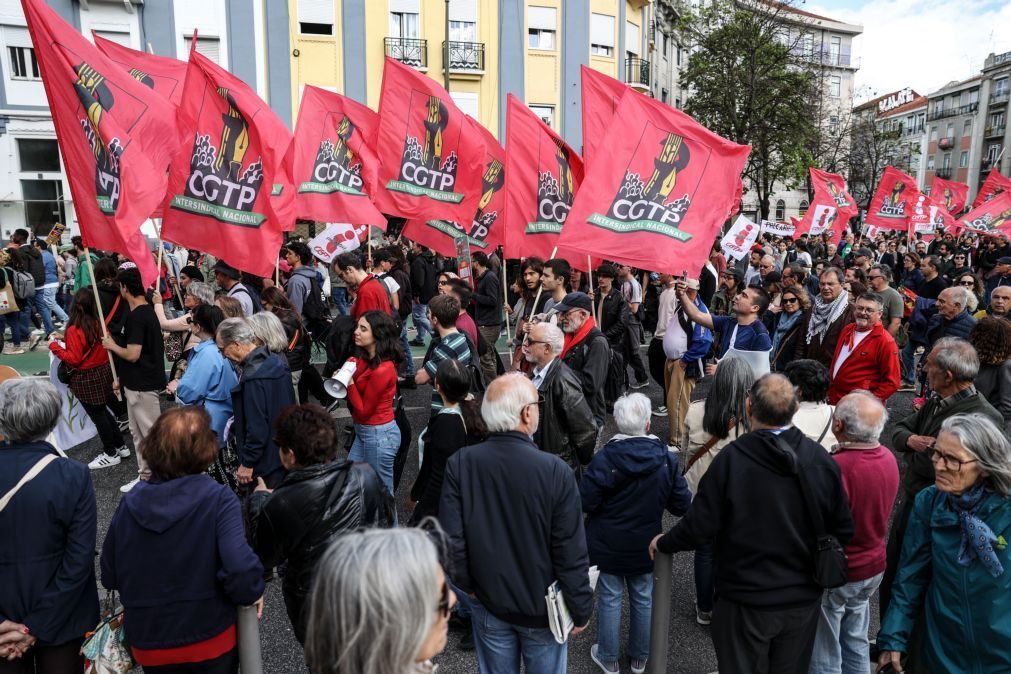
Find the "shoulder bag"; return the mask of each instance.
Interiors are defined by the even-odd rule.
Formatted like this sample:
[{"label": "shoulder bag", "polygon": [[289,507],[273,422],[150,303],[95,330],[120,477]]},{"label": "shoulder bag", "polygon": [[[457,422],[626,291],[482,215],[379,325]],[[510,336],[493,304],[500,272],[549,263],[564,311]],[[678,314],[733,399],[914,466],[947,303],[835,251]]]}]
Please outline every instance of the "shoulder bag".
[{"label": "shoulder bag", "polygon": [[36,462],[26,473],[0,500],[0,512],[2,512],[20,489],[35,478],[48,465],[60,457],[52,454],[48,454]]},{"label": "shoulder bag", "polygon": [[[684,467],[682,475],[686,475],[694,464],[710,451],[721,439],[716,436],[711,436],[688,461]],[[736,419],[732,417],[729,421],[729,431],[735,431],[737,424]]]},{"label": "shoulder bag", "polygon": [[[61,360],[57,368],[57,379],[62,383],[69,386],[74,375],[79,368],[75,368],[70,366],[65,362]],[[121,297],[117,297],[113,306],[105,320],[106,327],[108,327],[110,321],[115,314],[120,304]],[[88,358],[99,343],[95,342],[89,347],[81,361],[82,365]]]}]

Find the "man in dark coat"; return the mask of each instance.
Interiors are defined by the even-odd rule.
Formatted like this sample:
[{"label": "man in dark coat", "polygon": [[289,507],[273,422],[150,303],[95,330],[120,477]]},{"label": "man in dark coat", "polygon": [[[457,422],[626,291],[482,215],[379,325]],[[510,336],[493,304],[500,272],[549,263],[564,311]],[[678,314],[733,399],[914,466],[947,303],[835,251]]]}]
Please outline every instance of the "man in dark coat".
[{"label": "man in dark coat", "polygon": [[559,326],[565,334],[564,345],[560,358],[580,380],[584,397],[588,404],[599,427],[603,427],[606,411],[604,393],[611,355],[611,349],[607,339],[597,327],[592,314],[592,300],[584,292],[575,292],[567,294],[562,302],[554,307],[559,316]]}]

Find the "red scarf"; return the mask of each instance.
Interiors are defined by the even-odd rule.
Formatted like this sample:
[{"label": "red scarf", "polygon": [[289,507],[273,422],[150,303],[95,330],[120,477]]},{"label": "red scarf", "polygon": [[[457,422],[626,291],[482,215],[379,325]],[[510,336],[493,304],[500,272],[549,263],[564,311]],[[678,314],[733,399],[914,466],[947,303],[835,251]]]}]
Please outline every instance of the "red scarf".
[{"label": "red scarf", "polygon": [[575,333],[565,333],[564,338],[564,347],[560,357],[564,359],[569,350],[576,345],[582,342],[590,331],[596,327],[594,319],[590,315],[586,320],[580,329]]}]

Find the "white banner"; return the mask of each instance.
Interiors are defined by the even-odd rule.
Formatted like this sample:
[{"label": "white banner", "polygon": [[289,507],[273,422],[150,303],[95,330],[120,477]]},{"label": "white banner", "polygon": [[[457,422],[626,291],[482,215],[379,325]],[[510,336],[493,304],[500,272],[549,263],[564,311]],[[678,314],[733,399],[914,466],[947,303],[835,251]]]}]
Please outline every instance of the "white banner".
[{"label": "white banner", "polygon": [[819,236],[827,230],[831,229],[838,216],[837,207],[823,204],[813,205],[814,213],[811,228],[809,232],[810,237]]},{"label": "white banner", "polygon": [[308,245],[313,255],[325,263],[329,265],[337,255],[357,249],[360,245],[360,237],[363,233],[362,229],[367,231],[367,225],[354,226],[347,223],[330,223],[325,230],[310,241]]},{"label": "white banner", "polygon": [[762,220],[760,224],[760,234],[770,233],[772,236],[793,237],[796,227],[791,224],[773,221]]},{"label": "white banner", "polygon": [[61,397],[62,405],[62,414],[51,436],[55,448],[66,451],[97,436],[97,430],[81,404],[65,384],[61,383],[57,377],[57,370],[60,360],[50,352],[49,379]]},{"label": "white banner", "polygon": [[759,226],[743,215],[739,215],[733,226],[723,238],[721,242],[721,247],[724,254],[728,259],[740,260],[748,254],[751,248],[755,243],[759,234]]}]

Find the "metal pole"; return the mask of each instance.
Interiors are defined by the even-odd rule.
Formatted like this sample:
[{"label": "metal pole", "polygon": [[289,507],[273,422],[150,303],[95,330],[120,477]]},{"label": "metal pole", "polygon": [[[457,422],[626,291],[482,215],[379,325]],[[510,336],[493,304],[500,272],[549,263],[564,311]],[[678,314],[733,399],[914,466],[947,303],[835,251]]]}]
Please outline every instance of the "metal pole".
[{"label": "metal pole", "polygon": [[444,87],[448,93],[450,89],[450,0],[445,0],[445,5],[446,9],[445,16],[445,37],[443,58],[444,60]]},{"label": "metal pole", "polygon": [[238,644],[240,667],[242,674],[264,674],[259,634],[259,624],[256,606],[252,606],[239,606],[238,611],[237,627],[238,635]]},{"label": "metal pole", "polygon": [[665,674],[668,670],[667,666],[672,588],[672,568],[673,556],[657,551],[654,560],[652,602],[649,655],[646,670],[647,674]]},{"label": "metal pole", "polygon": [[[590,255],[587,255],[588,267],[588,291],[595,296],[593,284],[593,277],[592,260]],[[595,299],[591,305],[594,321],[597,322],[597,307]]]},{"label": "metal pole", "polygon": [[[504,248],[502,248],[501,263],[501,267],[502,277],[501,282],[504,306],[508,303],[507,284],[507,273],[506,269],[507,265],[507,261],[504,254]],[[510,324],[509,313],[504,312],[506,330],[507,344],[512,338],[510,335]]]},{"label": "metal pole", "polygon": [[[94,268],[91,256],[90,247],[85,246],[85,259],[89,272],[92,287],[95,299],[102,335],[103,339],[109,336],[95,276]],[[116,386],[114,392],[117,400],[122,400],[122,394],[120,389],[118,388],[119,380],[114,360],[113,354],[107,350],[113,382]]]}]

